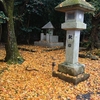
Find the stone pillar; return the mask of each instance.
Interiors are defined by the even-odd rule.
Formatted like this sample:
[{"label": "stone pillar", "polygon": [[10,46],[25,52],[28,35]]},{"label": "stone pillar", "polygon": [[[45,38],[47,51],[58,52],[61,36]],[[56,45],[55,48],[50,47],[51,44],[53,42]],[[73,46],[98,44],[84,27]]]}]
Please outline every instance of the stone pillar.
[{"label": "stone pillar", "polygon": [[52,37],[53,35],[53,29],[49,29],[49,32]]},{"label": "stone pillar", "polygon": [[52,42],[53,34],[53,29],[48,29],[49,33],[49,42],[53,43]]},{"label": "stone pillar", "polygon": [[71,64],[78,63],[78,59],[79,47],[80,31],[75,30],[77,31],[69,30],[68,32],[67,30],[66,41],[66,62],[71,63]]},{"label": "stone pillar", "polygon": [[59,71],[64,73],[67,74],[74,76],[76,76],[80,74],[84,73],[84,65],[79,63],[78,62],[79,46],[80,34],[80,30],[85,29],[86,29],[86,25],[84,22],[83,24],[84,12],[77,10],[73,10],[65,13],[65,23],[62,24],[62,29],[66,30],[66,59],[64,63],[60,64],[59,63],[58,69]]},{"label": "stone pillar", "polygon": [[45,40],[44,39],[44,33],[41,33],[41,41]]},{"label": "stone pillar", "polygon": [[50,43],[54,42],[53,41],[53,35],[50,34]]},{"label": "stone pillar", "polygon": [[50,36],[47,32],[46,34],[46,41],[49,42],[50,42]]}]

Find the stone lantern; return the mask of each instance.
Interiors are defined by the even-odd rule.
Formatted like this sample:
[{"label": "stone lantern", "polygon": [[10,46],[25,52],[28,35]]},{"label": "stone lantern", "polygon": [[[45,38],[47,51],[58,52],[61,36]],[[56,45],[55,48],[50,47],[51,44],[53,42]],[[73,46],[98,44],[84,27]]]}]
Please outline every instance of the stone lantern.
[{"label": "stone lantern", "polygon": [[50,21],[48,23],[42,27],[42,29],[46,29],[47,31],[48,32],[53,35],[53,33],[54,27]]},{"label": "stone lantern", "polygon": [[57,35],[53,35],[54,27],[50,21],[47,23],[47,24],[42,27],[42,29],[46,30],[46,34],[45,35],[42,31],[41,36],[41,40],[39,41],[34,42],[34,45],[42,46],[51,48],[62,47],[64,46],[64,43],[62,42],[57,41],[59,40]]},{"label": "stone lantern", "polygon": [[[66,30],[66,58],[65,62],[58,65],[58,71],[63,73],[68,74],[71,76],[73,76],[75,80],[74,79],[73,83],[76,84],[82,81],[87,79],[88,77],[89,79],[89,74],[85,74],[84,72],[85,70],[85,66],[84,64],[80,64],[78,61],[79,48],[80,32],[81,30],[86,29],[86,25],[87,24],[83,23],[84,19],[84,13],[86,12],[90,12],[95,10],[95,8],[90,4],[84,0],[66,0],[60,4],[59,5],[55,7],[55,10],[63,12],[65,12],[65,23],[62,23],[61,28],[65,30]],[[73,78],[69,79],[72,80],[73,80]],[[80,79],[79,77],[80,75]]]},{"label": "stone lantern", "polygon": [[[54,27],[53,26],[51,22],[49,21],[47,24],[42,27],[42,29],[45,29],[46,31],[46,41],[51,42],[52,42],[53,34]],[[45,34],[41,33],[41,38],[45,36],[43,35]]]}]

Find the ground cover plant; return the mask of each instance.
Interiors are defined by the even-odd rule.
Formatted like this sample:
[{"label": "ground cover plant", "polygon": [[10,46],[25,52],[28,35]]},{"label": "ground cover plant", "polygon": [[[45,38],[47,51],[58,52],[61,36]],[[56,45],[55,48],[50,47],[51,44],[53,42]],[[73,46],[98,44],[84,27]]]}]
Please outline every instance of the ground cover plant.
[{"label": "ground cover plant", "polygon": [[[55,65],[54,70],[57,71],[57,66],[65,60],[65,49],[61,48],[62,49],[50,50],[47,48],[40,47],[36,46],[22,45],[17,47],[21,48],[18,50],[25,60],[23,64],[19,65],[21,64],[10,65],[5,63],[4,60],[6,54],[5,50],[3,46],[0,46],[0,100],[99,100],[100,98],[100,58],[97,59],[99,60],[92,60],[88,58],[79,58],[79,62],[85,64],[85,72],[90,74],[90,78],[87,80],[78,84],[79,85],[74,85],[72,84],[61,80],[56,77],[52,77],[52,62],[55,62]],[[79,52],[82,54],[83,52],[84,51]],[[20,49],[23,48],[25,49]],[[35,52],[30,52],[33,51]]]}]

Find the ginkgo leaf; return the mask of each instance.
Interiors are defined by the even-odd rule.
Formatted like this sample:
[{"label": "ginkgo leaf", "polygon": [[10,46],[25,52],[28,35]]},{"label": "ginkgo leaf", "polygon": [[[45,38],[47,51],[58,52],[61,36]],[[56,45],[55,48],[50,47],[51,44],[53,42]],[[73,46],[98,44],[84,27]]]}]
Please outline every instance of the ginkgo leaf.
[{"label": "ginkgo leaf", "polygon": [[[91,96],[90,97],[91,100],[99,100],[100,96],[100,94],[98,94],[100,91],[100,59],[96,61],[95,59],[95,61],[88,58],[79,58],[79,62],[83,64],[85,64],[85,72],[91,75],[89,79],[74,86],[73,84],[66,82],[56,77],[52,77],[52,63],[55,62],[54,71],[57,71],[58,69],[58,64],[59,64],[65,61],[65,49],[58,49],[58,48],[51,51],[50,50],[49,48],[39,47],[40,46],[25,45],[21,45],[17,47],[28,49],[28,51],[25,51],[21,49],[19,49],[20,54],[22,55],[25,60],[23,64],[9,65],[8,65],[3,61],[0,62],[0,72],[2,69],[2,74],[0,74],[0,100],[76,100],[76,97],[79,96],[90,93]],[[6,54],[4,47],[1,49],[0,50],[0,60],[4,59]],[[80,53],[82,54],[87,53],[82,51]],[[32,52],[29,50],[34,50],[37,52]],[[93,51],[93,54],[95,54],[95,51]],[[8,68],[6,69],[8,70],[3,70],[3,69]]]}]

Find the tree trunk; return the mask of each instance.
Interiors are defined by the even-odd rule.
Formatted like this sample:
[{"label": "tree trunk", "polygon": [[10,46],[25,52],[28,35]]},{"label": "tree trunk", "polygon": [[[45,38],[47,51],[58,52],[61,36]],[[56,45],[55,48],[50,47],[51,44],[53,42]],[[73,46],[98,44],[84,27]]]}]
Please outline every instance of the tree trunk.
[{"label": "tree trunk", "polygon": [[5,46],[6,54],[5,61],[6,61],[10,64],[22,63],[24,61],[22,57],[20,55],[18,51],[17,43],[16,40],[14,27],[13,16],[14,4],[14,0],[4,0],[3,3],[3,4],[5,8],[5,13],[6,15],[9,19],[5,25],[4,24],[3,31],[5,32],[6,36],[6,41]]},{"label": "tree trunk", "polygon": [[98,36],[98,25],[100,22],[100,16],[92,16],[92,24],[93,26],[91,30],[91,49],[94,49],[95,47],[95,43],[99,41]]}]

